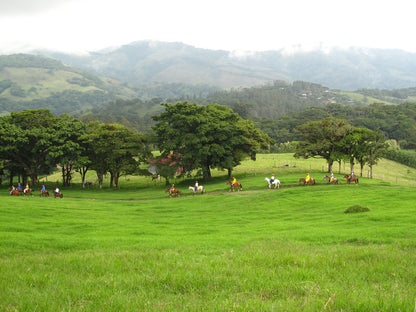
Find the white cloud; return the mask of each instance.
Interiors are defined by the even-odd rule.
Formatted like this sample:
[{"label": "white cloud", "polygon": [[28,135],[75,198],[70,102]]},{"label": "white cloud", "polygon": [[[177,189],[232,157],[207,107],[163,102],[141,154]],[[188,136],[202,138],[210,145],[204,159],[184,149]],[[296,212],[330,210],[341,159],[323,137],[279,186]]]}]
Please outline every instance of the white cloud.
[{"label": "white cloud", "polygon": [[0,38],[0,46],[3,52],[18,47],[33,46],[70,51],[95,50],[111,46],[125,44],[140,40],[179,41],[202,48],[245,51],[277,49],[299,45],[314,46],[320,45],[355,46],[403,49],[416,52],[416,43],[412,43],[413,31],[413,4],[406,0],[386,1],[375,1],[291,0],[258,0],[254,1],[220,0],[204,1],[194,0],[71,0],[16,0],[8,4],[0,3],[0,29],[4,29]]}]

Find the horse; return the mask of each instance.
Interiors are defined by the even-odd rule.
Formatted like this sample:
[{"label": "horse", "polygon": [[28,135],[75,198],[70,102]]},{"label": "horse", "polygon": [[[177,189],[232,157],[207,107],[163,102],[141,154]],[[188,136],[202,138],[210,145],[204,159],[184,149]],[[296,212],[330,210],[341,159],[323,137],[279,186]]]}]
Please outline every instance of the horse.
[{"label": "horse", "polygon": [[49,192],[46,190],[42,190],[44,191],[40,191],[40,196],[43,197],[41,196],[49,197]]},{"label": "horse", "polygon": [[350,184],[351,182],[355,182],[356,185],[357,183],[358,185],[359,181],[357,177],[352,177],[351,179],[349,175],[344,175],[344,178],[348,179],[347,180],[347,184]]},{"label": "horse", "polygon": [[275,178],[273,182],[270,182],[270,180],[267,176],[265,179],[265,180],[268,184],[269,185],[269,189],[273,188],[272,187],[273,184],[274,186],[274,188],[280,188],[280,180],[276,179]]},{"label": "horse", "polygon": [[171,192],[170,189],[165,189],[165,193],[169,193],[169,196],[172,197],[172,196],[175,197],[180,196],[180,191],[177,189],[173,189]]},{"label": "horse", "polygon": [[54,192],[54,197],[57,198],[55,197],[63,198],[63,194],[61,192],[57,192],[59,193]]},{"label": "horse", "polygon": [[23,191],[24,196],[29,195],[33,196],[32,189],[29,188],[29,189],[26,190],[25,188]]},{"label": "horse", "polygon": [[237,181],[234,185],[234,188],[231,181],[227,181],[227,184],[230,185],[230,192],[231,190],[234,191],[236,187],[238,191],[242,190],[242,184],[238,182]]},{"label": "horse", "polygon": [[9,191],[11,196],[15,195],[13,196],[19,196],[19,191],[15,189],[10,188],[8,189]]},{"label": "horse", "polygon": [[201,185],[200,184],[197,188],[196,192],[195,189],[195,187],[191,186],[190,185],[188,189],[193,191],[194,194],[198,192],[198,191],[202,191],[201,192],[202,195],[205,191],[204,187]]},{"label": "horse", "polygon": [[339,180],[337,178],[333,178],[332,182],[330,182],[330,177],[329,177],[325,175],[323,178],[327,180],[328,183],[339,184]]},{"label": "horse", "polygon": [[305,178],[301,178],[300,177],[299,182],[303,182],[303,185],[310,184],[314,185],[315,184],[315,180],[312,178],[310,178],[309,183],[308,181],[307,183]]}]

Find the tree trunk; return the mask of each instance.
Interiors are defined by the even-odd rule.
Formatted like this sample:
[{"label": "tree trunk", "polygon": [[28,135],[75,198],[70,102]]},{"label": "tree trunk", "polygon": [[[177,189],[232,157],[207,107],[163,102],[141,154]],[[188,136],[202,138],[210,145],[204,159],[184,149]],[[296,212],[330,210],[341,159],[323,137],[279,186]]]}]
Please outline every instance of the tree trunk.
[{"label": "tree trunk", "polygon": [[97,177],[99,182],[99,188],[102,189],[103,183],[103,174],[101,173],[97,173]]},{"label": "tree trunk", "polygon": [[13,181],[14,173],[13,171],[10,171],[9,178],[9,186],[12,186],[13,185]]},{"label": "tree trunk", "polygon": [[33,173],[29,176],[31,177],[32,185],[38,185],[38,178],[36,173]]},{"label": "tree trunk", "polygon": [[228,174],[227,179],[230,180],[231,180],[232,176],[232,169],[229,168],[227,171],[228,171]]},{"label": "tree trunk", "polygon": [[82,188],[85,189],[85,182],[86,174],[88,170],[88,167],[83,167],[79,169],[79,170],[81,176],[82,184]]},{"label": "tree trunk", "polygon": [[112,188],[114,183],[114,176],[112,170],[110,173],[110,188]]},{"label": "tree trunk", "polygon": [[65,187],[66,183],[65,185],[66,181],[66,173],[65,166],[63,166],[61,167],[62,177],[63,184]]},{"label": "tree trunk", "polygon": [[203,170],[204,181],[205,180],[207,181],[212,179],[211,173],[209,165],[206,165]]},{"label": "tree trunk", "polygon": [[118,172],[116,172],[114,176],[114,185],[117,190],[119,186],[119,181],[120,173]]}]

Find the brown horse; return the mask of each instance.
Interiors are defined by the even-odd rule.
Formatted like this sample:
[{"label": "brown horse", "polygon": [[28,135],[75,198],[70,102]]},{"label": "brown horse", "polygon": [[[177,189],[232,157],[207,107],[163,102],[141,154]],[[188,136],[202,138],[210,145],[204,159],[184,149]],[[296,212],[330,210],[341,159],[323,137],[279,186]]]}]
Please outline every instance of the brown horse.
[{"label": "brown horse", "polygon": [[49,197],[49,192],[46,190],[42,191],[40,191],[40,195],[41,197],[44,196],[45,197]]},{"label": "brown horse", "polygon": [[54,192],[54,197],[57,198],[55,197],[63,198],[63,194],[61,192],[57,192],[59,193]]},{"label": "brown horse", "polygon": [[347,184],[350,184],[351,182],[355,182],[356,185],[357,183],[358,185],[359,181],[357,177],[352,177],[351,179],[349,175],[344,175],[344,178],[348,179],[347,180]]},{"label": "brown horse", "polygon": [[23,193],[26,197],[26,195],[30,195],[33,196],[32,189],[28,188],[30,189],[25,190],[27,189],[23,190]]},{"label": "brown horse", "polygon": [[165,193],[169,193],[169,196],[172,197],[172,196],[175,197],[179,197],[180,195],[180,191],[177,189],[173,189],[172,191],[169,189],[165,189]]},{"label": "brown horse", "polygon": [[15,195],[13,196],[19,196],[19,191],[15,189],[13,191],[10,187],[8,190],[9,190],[11,196]]},{"label": "brown horse", "polygon": [[330,183],[335,184],[339,184],[339,180],[337,178],[333,178],[332,182],[330,182],[330,180],[331,178],[325,175],[323,178],[326,179],[328,184]]},{"label": "brown horse", "polygon": [[237,181],[234,185],[234,188],[231,181],[227,181],[227,184],[230,185],[230,192],[231,190],[234,191],[236,187],[238,191],[242,190],[242,184],[238,182]]},{"label": "brown horse", "polygon": [[300,177],[299,182],[301,182],[304,184],[302,185],[310,184],[314,185],[315,183],[315,179],[311,178],[310,177],[309,183],[308,181],[307,183],[305,178],[301,178]]}]

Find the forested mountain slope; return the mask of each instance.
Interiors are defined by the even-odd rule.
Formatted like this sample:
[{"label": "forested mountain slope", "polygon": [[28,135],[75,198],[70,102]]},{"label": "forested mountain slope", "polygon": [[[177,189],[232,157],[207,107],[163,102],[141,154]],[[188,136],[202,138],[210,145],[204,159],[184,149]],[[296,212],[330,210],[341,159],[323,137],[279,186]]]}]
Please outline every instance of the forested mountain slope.
[{"label": "forested mountain slope", "polygon": [[42,51],[36,53],[58,59],[67,64],[87,70],[99,75],[109,77],[136,85],[156,82],[163,83],[180,83],[228,88],[249,87],[259,85],[276,80],[283,80],[290,83],[294,81],[306,81],[320,84],[330,88],[351,91],[364,88],[369,89],[390,89],[407,88],[416,86],[416,54],[398,50],[393,50],[354,48],[345,49],[337,48],[329,50],[304,50],[290,51],[286,49],[270,51],[243,53],[218,50],[201,49],[181,43],[156,42],[152,41],[137,41],[106,52],[94,52],[83,56]]}]

